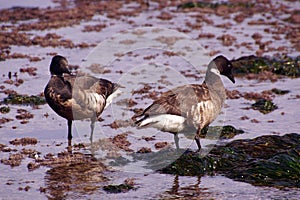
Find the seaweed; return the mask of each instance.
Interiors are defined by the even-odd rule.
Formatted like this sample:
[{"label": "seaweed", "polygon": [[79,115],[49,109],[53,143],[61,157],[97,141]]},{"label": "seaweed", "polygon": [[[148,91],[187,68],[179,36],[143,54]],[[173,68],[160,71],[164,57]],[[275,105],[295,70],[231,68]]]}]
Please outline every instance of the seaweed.
[{"label": "seaweed", "polygon": [[1,108],[0,106],[0,113],[5,114],[10,112],[10,107],[6,106],[2,106]]},{"label": "seaweed", "polygon": [[289,90],[283,90],[275,88],[274,87],[271,91],[276,94],[278,95],[282,95],[286,94],[290,92]]},{"label": "seaweed", "polygon": [[47,195],[49,199],[66,199],[70,192],[77,192],[83,194],[90,194],[98,190],[102,187],[98,183],[104,182],[108,180],[103,174],[104,169],[105,171],[105,166],[99,162],[90,160],[89,158],[79,156],[78,158],[74,158],[77,156],[72,156],[72,160],[68,159],[68,154],[62,158],[57,158],[61,160],[57,164],[57,159],[53,158],[47,161],[47,163],[49,162],[51,169],[47,170],[45,178],[45,187],[41,188]]},{"label": "seaweed", "polygon": [[218,146],[211,151],[207,156],[203,157],[199,153],[189,152],[181,155],[177,160],[166,167],[162,168],[159,172],[170,174],[193,176],[201,176],[207,174],[221,174],[238,181],[242,181],[256,185],[263,186],[290,187],[300,187],[300,135],[296,133],[291,133],[283,136],[271,135],[258,137],[253,139],[236,140],[225,145]]},{"label": "seaweed", "polygon": [[8,104],[28,105],[41,105],[46,104],[46,99],[40,96],[33,95],[27,96],[29,95],[13,94],[9,94],[5,99],[4,97],[3,103]]},{"label": "seaweed", "polygon": [[[230,125],[226,125],[224,126],[213,126],[207,127],[201,130],[201,135],[199,136],[203,138],[206,136],[211,139],[219,139],[217,138],[224,139],[228,139],[232,138],[237,135],[239,134],[243,134],[244,132],[244,131],[240,129],[236,129],[236,128]],[[214,135],[206,134],[209,132],[207,131],[214,133],[221,133],[219,134],[215,134],[215,138]]]},{"label": "seaweed", "polygon": [[272,102],[272,101],[264,99],[260,99],[258,100],[253,104],[250,106],[255,110],[257,110],[264,114],[267,114],[273,111],[279,107]]},{"label": "seaweed", "polygon": [[254,6],[254,4],[252,3],[245,3],[241,2],[235,3],[230,3],[224,2],[218,3],[214,3],[202,1],[197,1],[199,2],[189,2],[183,3],[177,6],[177,8],[181,9],[196,8],[210,8],[215,9],[219,7],[219,6],[236,7],[242,7],[249,8]]},{"label": "seaweed", "polygon": [[233,67],[233,73],[236,75],[241,75],[239,76],[245,75],[251,73],[257,74],[263,71],[269,71],[273,73],[278,75],[282,75],[294,78],[296,78],[300,77],[300,58],[298,57],[295,58],[285,57],[279,59],[277,58],[259,57],[252,55],[250,56],[244,56],[237,59],[231,60]]},{"label": "seaweed", "polygon": [[126,192],[135,188],[131,185],[129,184],[125,184],[125,183],[123,184],[115,185],[111,185],[103,186],[103,190],[104,190],[109,193],[117,193]]}]

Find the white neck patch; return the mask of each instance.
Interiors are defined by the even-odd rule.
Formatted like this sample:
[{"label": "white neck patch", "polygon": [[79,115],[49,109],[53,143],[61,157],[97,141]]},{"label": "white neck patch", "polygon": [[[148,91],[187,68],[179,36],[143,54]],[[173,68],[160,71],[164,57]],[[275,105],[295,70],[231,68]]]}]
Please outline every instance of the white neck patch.
[{"label": "white neck patch", "polygon": [[210,71],[211,72],[219,76],[220,76],[220,71],[219,70],[215,68],[211,68]]}]

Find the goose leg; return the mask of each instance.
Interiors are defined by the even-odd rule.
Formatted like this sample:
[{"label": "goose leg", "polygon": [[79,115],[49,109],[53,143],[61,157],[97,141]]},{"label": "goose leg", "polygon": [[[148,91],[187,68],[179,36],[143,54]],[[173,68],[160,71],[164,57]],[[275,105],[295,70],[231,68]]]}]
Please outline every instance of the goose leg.
[{"label": "goose leg", "polygon": [[71,141],[72,139],[72,120],[68,120],[67,124],[68,122],[68,140]]},{"label": "goose leg", "polygon": [[198,147],[198,151],[202,150],[201,149],[200,136],[201,130],[202,129],[198,128],[197,132],[194,139],[195,139],[196,143]]},{"label": "goose leg", "polygon": [[172,133],[174,134],[174,138],[176,149],[179,150],[179,140],[178,133]]},{"label": "goose leg", "polygon": [[68,123],[68,151],[71,151],[72,145],[72,120],[68,120],[67,125]]},{"label": "goose leg", "polygon": [[91,129],[90,140],[91,144],[93,141],[93,137],[94,129],[95,125],[96,117],[92,117],[94,118],[91,118],[91,123],[90,125]]}]

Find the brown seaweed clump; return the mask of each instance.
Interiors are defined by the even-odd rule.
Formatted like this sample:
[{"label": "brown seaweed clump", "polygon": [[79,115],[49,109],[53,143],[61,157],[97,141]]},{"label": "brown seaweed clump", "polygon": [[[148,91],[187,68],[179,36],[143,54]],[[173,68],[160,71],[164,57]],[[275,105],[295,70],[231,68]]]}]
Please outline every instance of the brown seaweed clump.
[{"label": "brown seaweed clump", "polygon": [[23,145],[21,146],[30,145],[36,145],[38,141],[36,138],[31,138],[25,137],[27,138],[17,138],[9,142],[10,144],[15,145]]},{"label": "brown seaweed clump", "polygon": [[107,182],[108,178],[104,176],[103,172],[107,170],[105,165],[91,155],[78,152],[71,153],[66,151],[64,151],[55,155],[51,153],[46,154],[43,158],[35,158],[35,160],[27,164],[27,166],[30,171],[37,169],[41,166],[45,166],[51,168],[46,172],[45,181],[45,187],[41,187],[40,191],[47,194],[48,197],[54,199],[64,199],[64,197],[76,194],[76,195],[89,194],[99,191],[103,182]]}]

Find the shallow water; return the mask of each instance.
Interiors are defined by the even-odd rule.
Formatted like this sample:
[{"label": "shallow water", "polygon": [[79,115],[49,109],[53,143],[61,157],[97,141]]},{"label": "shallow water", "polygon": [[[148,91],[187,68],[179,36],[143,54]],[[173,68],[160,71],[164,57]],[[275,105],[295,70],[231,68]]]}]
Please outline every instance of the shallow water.
[{"label": "shallow water", "polygon": [[[270,21],[286,17],[285,15],[274,16],[257,13],[240,24],[236,24],[232,18],[227,19],[211,14],[206,14],[215,24],[206,24],[200,31],[185,26],[187,21],[194,22],[197,12],[173,13],[172,20],[161,20],[156,17],[160,14],[157,3],[150,2],[149,11],[143,12],[136,16],[127,18],[123,16],[119,19],[111,19],[106,16],[95,15],[91,20],[82,22],[78,25],[56,29],[40,31],[27,31],[34,35],[44,35],[49,32],[53,32],[77,43],[84,42],[91,44],[102,43],[97,48],[75,49],[32,46],[11,46],[11,52],[22,53],[42,58],[41,62],[31,62],[27,59],[9,59],[1,61],[0,84],[21,94],[37,95],[42,92],[49,78],[48,68],[51,57],[48,53],[55,52],[65,55],[71,65],[80,65],[82,70],[92,72],[87,68],[94,62],[111,71],[104,74],[93,73],[98,77],[107,78],[126,86],[123,94],[100,116],[105,120],[96,124],[94,142],[104,141],[121,133],[130,131],[127,140],[132,144],[128,147],[135,151],[143,147],[149,147],[155,152],[154,144],[160,141],[166,141],[174,148],[173,136],[150,128],[141,131],[131,127],[113,129],[109,126],[113,121],[129,119],[133,115],[132,108],[145,108],[153,100],[147,97],[141,98],[142,94],[131,94],[133,90],[141,89],[146,82],[151,86],[150,92],[162,92],[181,84],[202,82],[207,64],[211,58],[207,53],[211,51],[218,51],[231,59],[246,55],[254,54],[258,47],[250,36],[256,32],[262,33],[264,41],[272,39],[272,34],[264,32],[265,28],[274,28],[269,25],[249,26],[246,22],[263,18]],[[41,167],[32,171],[28,171],[27,164],[33,161],[32,157],[23,159],[20,166],[12,167],[0,163],[0,199],[39,199],[46,199],[50,197],[63,197],[67,199],[99,199],[167,199],[190,198],[205,199],[299,199],[300,193],[299,188],[287,188],[261,187],[229,179],[220,175],[197,177],[179,177],[154,172],[146,168],[147,163],[133,162],[121,167],[112,166],[106,154],[114,151],[114,145],[107,144],[93,152],[95,157],[102,160],[110,169],[102,174],[108,180],[97,182],[97,176],[82,180],[78,179],[74,184],[68,185],[71,189],[63,189],[58,193],[60,184],[70,184],[67,180],[55,181],[49,174],[50,167]],[[201,140],[202,146],[240,139],[254,138],[263,135],[282,134],[294,132],[299,133],[300,120],[299,107],[300,80],[284,77],[275,82],[252,80],[237,78],[235,84],[223,79],[225,85],[228,90],[237,90],[241,92],[260,92],[274,88],[291,90],[287,95],[275,95],[273,102],[278,105],[278,109],[266,115],[251,109],[245,110],[255,102],[244,99],[227,99],[222,115],[211,125],[232,125],[245,131],[245,133],[224,141],[205,139]],[[29,106],[9,105],[11,112],[0,116],[13,119],[13,121],[0,125],[0,143],[19,151],[23,148],[34,149],[41,158],[48,153],[56,154],[66,150],[67,144],[66,121],[58,116],[46,104],[35,108]],[[76,150],[90,155],[89,138],[89,121],[75,121],[74,126],[74,135],[73,144],[84,143],[88,147]],[[124,193],[112,194],[105,192],[101,187],[111,184],[122,184],[126,178],[134,178],[135,189]],[[239,42],[250,42],[250,49],[243,46],[236,48],[223,46],[217,37],[228,32],[235,36]],[[0,0],[0,8],[9,8],[13,6],[46,7],[54,7],[58,4],[47,0],[42,5],[36,1],[26,1],[26,5],[18,1],[4,2]],[[286,53],[290,56],[299,56],[299,52],[295,50],[283,34],[279,34],[281,40],[274,42],[270,47],[287,46]],[[12,139],[30,137],[39,139],[37,145],[17,146],[9,144]],[[22,124],[15,117],[19,108],[26,109],[35,116],[26,124]],[[18,87],[4,83],[9,72],[17,72],[19,77],[25,82]],[[84,26],[100,23],[110,24],[100,32],[82,32]],[[180,147],[196,149],[196,143],[180,134]],[[19,68],[28,67],[38,67],[36,76],[20,73]],[[188,28],[189,32],[173,43],[174,36],[178,36],[177,28]],[[214,33],[216,37],[209,39],[198,39],[199,32]],[[225,29],[215,26],[225,21],[233,23],[232,27]],[[292,3],[284,1],[279,1],[291,9],[298,7],[299,2]],[[131,98],[139,104],[131,107],[121,101]],[[123,158],[132,159],[131,153],[119,150]],[[8,158],[13,152],[0,152],[0,159]],[[164,54],[165,50],[178,52],[180,56],[171,56]],[[124,6],[123,10],[130,10],[139,5],[132,3]],[[142,136],[155,136],[155,141],[146,142]],[[176,11],[175,7],[168,7],[162,10],[169,12]],[[274,55],[278,51],[268,51],[263,55]],[[151,24],[155,27],[141,28],[145,23]],[[6,97],[5,93],[0,93],[0,100]],[[280,27],[289,23],[280,21]],[[240,120],[244,116],[248,116],[247,120]],[[45,193],[40,191],[41,187],[46,189]],[[92,167],[87,171],[98,170]],[[146,32],[141,35],[140,29]],[[183,76],[188,73],[194,76]],[[9,24],[1,22],[2,26]]]}]

